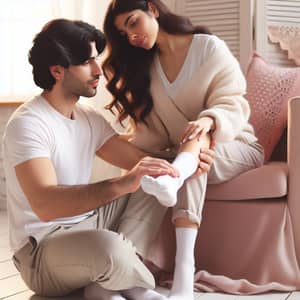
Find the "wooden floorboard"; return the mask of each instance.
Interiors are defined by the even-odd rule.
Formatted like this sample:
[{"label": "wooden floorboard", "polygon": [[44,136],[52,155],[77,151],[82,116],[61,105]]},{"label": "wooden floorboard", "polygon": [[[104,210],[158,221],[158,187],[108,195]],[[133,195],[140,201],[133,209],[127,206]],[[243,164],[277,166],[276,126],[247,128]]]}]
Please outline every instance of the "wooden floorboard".
[{"label": "wooden floorboard", "polygon": [[254,295],[248,296],[240,296],[236,299],[241,300],[266,300],[287,300],[291,293],[269,293],[267,294]]},{"label": "wooden floorboard", "polygon": [[231,295],[219,293],[204,293],[199,296],[199,300],[234,300],[238,299],[238,296],[235,295]]},{"label": "wooden floorboard", "polygon": [[295,292],[291,293],[291,295],[286,299],[291,300],[300,300],[300,292]]},{"label": "wooden floorboard", "polygon": [[12,254],[9,248],[0,248],[0,263],[10,260],[11,260]]},{"label": "wooden floorboard", "polygon": [[19,293],[28,290],[28,288],[23,281],[20,276],[21,275],[16,275],[14,276],[2,279],[0,279],[0,299],[2,299],[9,296],[14,295],[17,293]]},{"label": "wooden floorboard", "polygon": [[7,260],[9,261],[5,261],[1,263],[0,264],[0,279],[2,279],[6,278],[11,277],[18,274],[18,272],[13,263],[11,260]]},{"label": "wooden floorboard", "polygon": [[27,291],[19,293],[14,294],[14,295],[3,298],[3,299],[8,300],[33,300],[34,298],[34,293],[31,291],[27,290]]},{"label": "wooden floorboard", "polygon": [[77,293],[75,296],[75,294],[65,297],[42,297],[36,295],[31,291],[24,291],[26,292],[16,294],[12,296],[2,299],[5,300],[82,300],[84,299],[82,293]]}]

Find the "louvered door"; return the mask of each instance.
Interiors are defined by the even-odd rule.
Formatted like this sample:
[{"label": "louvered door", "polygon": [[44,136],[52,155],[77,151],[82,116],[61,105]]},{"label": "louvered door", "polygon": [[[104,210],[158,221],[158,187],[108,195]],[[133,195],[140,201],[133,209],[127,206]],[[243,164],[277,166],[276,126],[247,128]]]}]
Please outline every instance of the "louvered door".
[{"label": "louvered door", "polygon": [[268,34],[267,31],[269,25],[281,26],[280,25],[295,27],[300,27],[300,0],[257,0],[256,13],[256,29],[257,51],[270,63],[275,65],[286,66],[291,66],[296,64],[293,61],[288,59],[287,51],[282,50],[279,45],[271,42],[268,38]]},{"label": "louvered door", "polygon": [[175,9],[175,0],[162,0],[173,12]]},{"label": "louvered door", "polygon": [[252,0],[175,0],[175,12],[188,16],[194,24],[198,24],[208,26],[211,31],[222,39],[225,40],[232,52],[240,62],[241,65],[244,71],[252,49],[252,17],[251,19],[252,11]]}]

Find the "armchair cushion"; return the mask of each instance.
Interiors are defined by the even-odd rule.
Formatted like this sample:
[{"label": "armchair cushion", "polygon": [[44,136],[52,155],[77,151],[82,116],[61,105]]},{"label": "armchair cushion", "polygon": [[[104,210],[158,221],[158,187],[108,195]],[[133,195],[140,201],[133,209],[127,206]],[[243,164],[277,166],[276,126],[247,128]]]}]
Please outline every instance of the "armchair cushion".
[{"label": "armchair cushion", "polygon": [[288,168],[286,163],[282,162],[271,162],[259,168],[253,169],[238,176],[229,181],[220,184],[208,185],[206,197],[207,200],[244,200],[257,199],[278,198],[287,195],[287,178]]},{"label": "armchair cushion", "polygon": [[300,95],[300,68],[285,68],[269,65],[255,52],[249,65],[246,77],[247,81],[247,93],[246,98],[248,99],[251,110],[250,122],[253,126],[259,141],[264,148],[265,152],[265,161],[269,160],[272,154],[274,148],[279,141],[282,134],[287,125],[287,103],[289,98],[293,96]]}]

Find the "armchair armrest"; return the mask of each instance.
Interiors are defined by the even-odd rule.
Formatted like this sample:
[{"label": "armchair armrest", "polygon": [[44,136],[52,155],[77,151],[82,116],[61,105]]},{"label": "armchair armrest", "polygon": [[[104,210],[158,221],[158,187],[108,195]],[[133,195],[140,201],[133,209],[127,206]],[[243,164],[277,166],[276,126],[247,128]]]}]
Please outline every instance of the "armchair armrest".
[{"label": "armchair armrest", "polygon": [[298,96],[290,99],[288,103],[288,147],[287,151],[288,155],[288,167],[289,171],[288,186],[288,206],[290,211],[293,230],[294,236],[295,245],[298,264],[300,264],[300,96]]}]

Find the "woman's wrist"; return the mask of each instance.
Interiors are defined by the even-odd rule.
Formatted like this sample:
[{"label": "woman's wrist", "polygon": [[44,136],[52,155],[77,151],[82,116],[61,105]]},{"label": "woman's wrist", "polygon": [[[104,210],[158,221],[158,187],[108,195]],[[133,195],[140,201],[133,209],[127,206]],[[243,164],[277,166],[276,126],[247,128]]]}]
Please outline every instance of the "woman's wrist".
[{"label": "woman's wrist", "polygon": [[215,119],[213,117],[209,116],[206,116],[201,119],[206,119],[209,123],[210,121],[210,127],[209,125],[210,131],[214,131],[215,129]]}]

